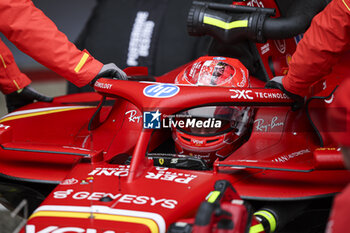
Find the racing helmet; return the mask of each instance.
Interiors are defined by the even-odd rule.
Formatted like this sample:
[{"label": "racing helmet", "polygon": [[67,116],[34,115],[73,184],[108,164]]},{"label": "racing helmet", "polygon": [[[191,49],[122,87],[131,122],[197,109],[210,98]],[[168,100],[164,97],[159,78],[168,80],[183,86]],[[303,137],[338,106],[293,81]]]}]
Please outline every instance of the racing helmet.
[{"label": "racing helmet", "polygon": [[[246,130],[251,117],[251,112],[249,107],[235,106],[209,106],[205,107],[200,107],[184,111],[176,115],[184,119],[185,117],[190,124],[185,124],[186,127],[172,126],[172,136],[175,142],[176,153],[180,154],[189,155],[204,160],[208,165],[212,165],[216,159],[223,159],[232,153],[242,143],[240,139]],[[243,88],[250,87],[248,76],[248,71],[239,60],[231,58],[205,56],[200,58],[192,63],[179,73],[175,80],[176,84],[199,86],[210,86],[239,87]]]}]

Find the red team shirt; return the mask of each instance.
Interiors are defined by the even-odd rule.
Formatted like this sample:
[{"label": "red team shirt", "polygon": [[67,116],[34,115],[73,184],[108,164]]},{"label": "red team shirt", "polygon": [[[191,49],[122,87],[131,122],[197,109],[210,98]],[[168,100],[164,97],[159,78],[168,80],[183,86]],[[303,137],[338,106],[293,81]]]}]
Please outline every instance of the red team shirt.
[{"label": "red team shirt", "polygon": [[[95,59],[86,51],[81,51],[76,48],[74,44],[70,42],[64,34],[58,30],[56,26],[42,11],[35,7],[31,0],[0,0],[0,32],[4,34],[13,44],[23,52],[30,56],[40,63],[67,79],[79,87],[88,84],[99,72],[103,64]],[[0,90],[5,94],[21,89],[30,83],[29,78],[19,71],[12,54],[5,44],[0,39]]]},{"label": "red team shirt", "polygon": [[[289,72],[283,79],[283,85],[285,89],[291,92],[302,96],[306,95],[310,86],[315,82],[331,72],[333,66],[336,64],[343,53],[350,50],[350,0],[333,0],[321,13],[314,17],[310,27],[305,34],[304,37],[298,45],[296,51],[293,55]],[[342,132],[333,134],[334,139],[342,146],[350,146],[350,75],[340,86],[336,92],[332,106],[333,110],[328,113],[329,121],[345,120],[347,123],[347,128]],[[327,233],[340,233],[349,232],[349,227],[348,223],[350,214],[350,185],[344,191],[335,198],[331,214],[327,228]],[[340,111],[337,111],[335,107],[347,108],[347,115]],[[346,66],[350,66],[350,61],[344,61],[347,62]]]}]

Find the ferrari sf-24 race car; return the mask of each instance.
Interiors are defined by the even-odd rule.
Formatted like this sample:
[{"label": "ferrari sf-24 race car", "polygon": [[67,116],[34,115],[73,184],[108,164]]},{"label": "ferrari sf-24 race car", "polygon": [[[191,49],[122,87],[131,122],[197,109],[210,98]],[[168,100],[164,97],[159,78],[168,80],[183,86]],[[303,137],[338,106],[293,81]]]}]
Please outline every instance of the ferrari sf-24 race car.
[{"label": "ferrari sf-24 race car", "polygon": [[[0,182],[1,203],[9,209],[14,209],[20,204],[28,210],[22,216],[31,214],[21,232],[32,233],[57,233],[184,232],[322,232],[325,227],[333,196],[344,188],[350,176],[343,166],[339,149],[328,135],[323,112],[330,102],[339,80],[337,74],[332,74],[313,86],[312,95],[304,106],[296,104],[279,90],[263,88],[268,77],[285,73],[290,54],[295,50],[295,38],[278,40],[272,40],[254,45],[260,67],[249,75],[247,69],[233,56],[218,56],[214,53],[222,50],[220,46],[229,46],[228,51],[232,52],[231,46],[221,40],[214,39],[210,56],[200,58],[153,80],[148,77],[146,69],[140,67],[128,68],[124,71],[131,77],[129,81],[114,80],[101,78],[95,84],[96,93],[85,93],[56,97],[52,103],[33,103],[1,118],[0,123]],[[198,2],[190,12],[191,28],[202,28],[201,19],[207,18],[232,16],[231,5],[207,5]],[[222,30],[222,24],[216,25],[216,21],[210,20],[204,31],[218,38],[224,37],[230,31]],[[263,11],[265,16],[271,9],[241,6],[238,12],[255,13]],[[339,67],[338,72],[347,67]]]}]

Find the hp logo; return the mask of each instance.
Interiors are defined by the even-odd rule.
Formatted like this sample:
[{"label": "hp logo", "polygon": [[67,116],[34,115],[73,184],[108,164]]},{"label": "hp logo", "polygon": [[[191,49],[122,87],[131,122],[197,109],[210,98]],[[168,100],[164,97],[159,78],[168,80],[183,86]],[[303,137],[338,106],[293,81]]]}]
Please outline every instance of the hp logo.
[{"label": "hp logo", "polygon": [[149,97],[158,98],[168,98],[174,96],[178,93],[180,89],[178,86],[171,84],[154,84],[156,85],[151,85],[144,88],[143,92],[145,96]]}]

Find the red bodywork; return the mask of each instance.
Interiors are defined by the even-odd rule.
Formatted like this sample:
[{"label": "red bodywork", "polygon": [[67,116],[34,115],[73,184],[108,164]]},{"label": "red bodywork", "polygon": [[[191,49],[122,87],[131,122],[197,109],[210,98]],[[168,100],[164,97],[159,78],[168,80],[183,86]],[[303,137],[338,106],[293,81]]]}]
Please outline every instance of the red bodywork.
[{"label": "red bodywork", "polygon": [[[320,147],[303,110],[291,111],[291,100],[276,90],[267,90],[262,88],[262,82],[252,79],[253,88],[241,89],[222,87],[204,87],[178,86],[179,90],[177,94],[168,98],[153,98],[144,95],[144,90],[155,83],[101,79],[94,85],[98,93],[57,97],[53,103],[37,103],[30,106],[29,112],[24,109],[1,119],[1,173],[20,179],[36,181],[61,182],[29,219],[27,226],[27,233],[59,229],[76,232],[165,232],[170,224],[181,219],[194,217],[198,206],[213,189],[215,182],[219,180],[228,180],[245,200],[286,200],[315,198],[340,192],[350,178],[349,173],[345,170],[339,169],[338,163],[328,156],[339,158],[339,152],[336,148]],[[158,110],[165,115],[171,115],[184,109],[201,105],[218,103],[232,105],[236,103],[257,106],[250,139],[223,161],[216,161],[212,170],[204,171],[195,171],[153,166],[153,161],[146,156],[147,152],[152,150],[169,136],[164,130],[156,130],[142,129],[141,112]],[[99,120],[92,123],[92,130],[88,131],[89,120],[97,108],[89,105],[101,98],[99,94],[118,99],[112,107],[104,106],[99,114]],[[111,160],[125,161],[125,154],[133,156],[130,165],[114,164]],[[174,72],[162,77],[167,78],[175,78]],[[109,197],[107,201],[101,201],[102,197]]]},{"label": "red bodywork", "polygon": [[[322,146],[308,118],[305,108],[292,111],[292,101],[278,90],[264,89],[264,82],[251,77],[251,88],[241,88],[169,85],[167,90],[176,90],[171,96],[160,98],[148,95],[146,89],[153,85],[160,90],[165,88],[162,83],[172,83],[184,66],[157,78],[157,83],[100,79],[95,85],[96,92],[56,97],[52,103],[34,103],[0,119],[0,172],[8,178],[29,182],[59,184],[30,217],[22,232],[31,233],[45,232],[50,233],[76,232],[81,233],[165,232],[170,225],[178,221],[192,222],[199,206],[214,189],[214,184],[220,180],[227,180],[237,192],[222,202],[222,208],[231,213],[239,231],[233,232],[244,232],[246,226],[238,225],[251,213],[231,201],[242,198],[246,201],[285,201],[315,199],[336,194],[342,190],[349,181],[350,175],[343,167],[340,151],[328,136],[324,124],[325,120],[319,110],[326,108],[329,101],[317,100],[310,103],[308,111],[316,127],[321,128]],[[159,111],[164,117],[192,107],[217,104],[228,105],[245,105],[254,107],[255,111],[250,133],[240,147],[224,160],[217,160],[210,170],[197,171],[154,166],[155,159],[145,156],[171,137],[169,130],[143,129],[143,113],[147,111]],[[269,60],[273,61],[274,68],[266,71],[270,76],[284,74],[289,56],[296,48],[294,38],[276,43],[272,41],[257,45],[265,67],[269,67]],[[322,89],[323,81],[316,84],[312,90],[314,95],[328,96],[340,81],[330,74],[326,88]],[[143,75],[144,70],[127,69],[129,75]],[[102,95],[107,97],[106,104],[97,111]],[[199,232],[206,231],[196,225],[193,230]],[[124,162],[132,155],[129,165]],[[258,224],[253,217],[252,225]],[[230,232],[217,229],[217,232]]]}]

